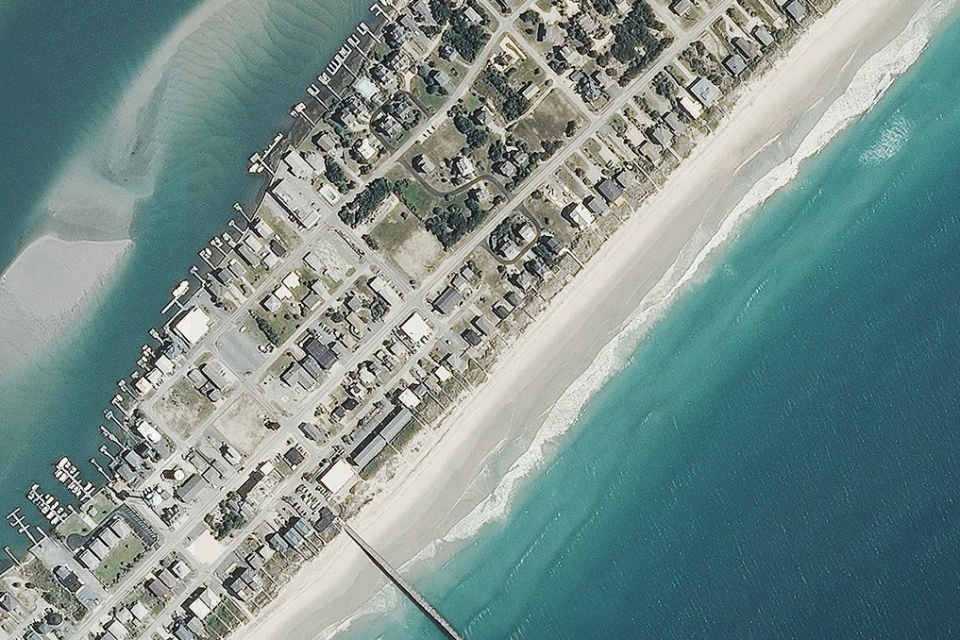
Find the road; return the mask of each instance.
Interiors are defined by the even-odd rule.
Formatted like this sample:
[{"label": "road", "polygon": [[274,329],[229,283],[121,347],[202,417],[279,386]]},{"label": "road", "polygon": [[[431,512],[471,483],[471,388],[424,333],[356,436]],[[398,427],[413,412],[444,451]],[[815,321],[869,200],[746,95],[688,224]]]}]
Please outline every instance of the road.
[{"label": "road", "polygon": [[[343,361],[346,371],[373,355],[398,322],[417,309],[441,333],[449,329],[450,320],[439,317],[431,311],[428,299],[485,239],[501,221],[515,212],[539,185],[543,177],[554,173],[617,111],[630,102],[638,91],[644,89],[656,74],[694,40],[732,4],[734,0],[722,0],[705,14],[691,30],[677,33],[674,41],[661,55],[657,62],[631,82],[624,90],[596,114],[586,110],[567,82],[550,69],[508,18],[495,19],[492,36],[477,59],[485,61],[499,44],[501,37],[509,33],[532,59],[542,65],[555,86],[567,96],[587,120],[587,124],[529,176],[525,183],[509,196],[508,201],[463,243],[448,254],[433,273],[414,291],[392,264],[369,250],[357,261],[389,278],[404,295],[404,300],[390,309],[381,328],[365,339],[357,351]],[[249,313],[311,249],[315,240],[339,224],[333,211],[327,207],[318,226],[304,234],[301,244],[291,249],[281,265],[274,268],[237,309],[221,318],[201,343],[187,354],[177,372],[181,373],[195,365],[197,359],[237,324],[245,320]],[[137,566],[76,631],[74,637],[85,638],[105,612],[119,604],[129,590],[151,573],[158,561],[174,551],[182,553],[184,538],[222,498],[222,492],[217,492],[189,508],[188,518]],[[262,459],[263,455],[293,434],[302,417],[312,413],[317,402],[341,382],[331,375],[320,387],[307,395],[299,412],[281,422],[281,429],[267,437],[224,486],[224,490],[239,484]],[[253,391],[263,398],[263,391],[256,385],[243,384],[186,438],[179,437],[159,421],[166,432],[174,439],[180,452],[184,452],[247,391]],[[385,176],[419,140],[424,132],[434,130],[447,116],[445,108],[423,123],[368,176],[367,180]],[[465,95],[482,69],[483,64],[474,64],[448,99],[451,105]],[[239,532],[224,553],[231,553],[269,514],[269,505]],[[180,377],[174,376],[164,381],[142,407],[154,419],[156,403]],[[270,506],[300,479],[295,472],[271,495]],[[179,603],[175,598],[149,628],[147,636],[162,625]],[[191,587],[200,585],[210,578],[211,569],[199,568],[190,580]],[[302,336],[310,322],[306,322],[282,347],[288,347]],[[526,0],[511,15],[517,15],[533,4],[534,0]],[[480,0],[493,17],[499,14],[488,0]],[[307,462],[316,463],[321,453],[312,448]],[[272,362],[272,358],[256,370],[256,381]],[[408,371],[415,359],[411,358],[395,375]],[[364,246],[351,230],[345,231],[360,247]],[[143,484],[156,482],[157,469]],[[355,197],[362,187],[358,186],[346,199]],[[300,206],[314,206],[317,202],[300,202]],[[244,372],[234,372],[242,379]]]}]

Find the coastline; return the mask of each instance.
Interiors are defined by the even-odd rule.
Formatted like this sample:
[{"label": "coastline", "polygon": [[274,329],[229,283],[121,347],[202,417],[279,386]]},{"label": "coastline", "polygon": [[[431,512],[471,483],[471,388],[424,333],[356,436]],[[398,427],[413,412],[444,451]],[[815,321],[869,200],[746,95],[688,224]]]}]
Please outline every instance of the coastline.
[{"label": "coastline", "polygon": [[[861,80],[852,92],[846,89],[867,60],[902,34],[921,7],[936,5],[945,13],[945,3],[845,0],[812,26],[774,68],[744,89],[723,124],[688,157],[660,192],[649,199],[557,297],[546,312],[496,366],[490,379],[436,429],[421,432],[410,445],[411,451],[372,479],[380,494],[354,519],[353,526],[395,563],[435,550],[434,540],[456,541],[472,536],[479,527],[505,513],[516,485],[544,460],[543,453],[616,369],[651,322],[655,321],[685,284],[696,277],[710,252],[730,241],[758,204],[794,177],[800,161],[816,153],[854,118],[871,107],[896,76],[883,69]],[[304,639],[330,635],[360,614],[385,610],[396,598],[370,600],[383,583],[379,575],[342,536],[285,587],[292,596],[269,606],[242,637]],[[481,501],[474,480],[507,443],[519,438],[530,445],[489,498]],[[923,49],[919,39],[910,39],[893,53],[903,58],[902,73]],[[780,139],[817,113],[812,128],[791,140]],[[826,90],[817,84],[831,75],[839,78]],[[760,176],[746,175],[766,160]],[[723,201],[704,194],[725,193]],[[767,157],[787,153],[781,161]],[[601,355],[603,366],[591,366]]]}]

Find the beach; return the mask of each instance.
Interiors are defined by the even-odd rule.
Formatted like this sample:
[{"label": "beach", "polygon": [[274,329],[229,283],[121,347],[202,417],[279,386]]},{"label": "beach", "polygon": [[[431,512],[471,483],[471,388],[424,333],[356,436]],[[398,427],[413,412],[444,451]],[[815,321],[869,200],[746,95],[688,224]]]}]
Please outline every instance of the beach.
[{"label": "beach", "polygon": [[[844,0],[825,17],[814,23],[777,66],[745,88],[718,130],[700,144],[657,194],[649,199],[557,297],[549,309],[495,366],[488,381],[457,408],[438,429],[421,432],[387,470],[372,479],[377,495],[350,524],[397,566],[437,551],[437,539],[447,540],[443,553],[448,554],[485,524],[505,515],[518,484],[549,461],[554,440],[563,433],[587,401],[620,366],[646,330],[686,286],[702,278],[711,265],[712,252],[730,242],[758,204],[794,177],[802,159],[815,154],[852,120],[870,108],[897,75],[917,59],[935,23],[945,15],[949,5],[889,0]],[[355,618],[358,610],[374,613],[390,605],[395,594],[370,602],[384,580],[343,535],[288,584],[287,590],[241,636],[251,638],[305,640],[321,636]],[[477,480],[490,463],[519,440],[527,449],[513,462],[503,478]],[[424,567],[413,562],[412,576]]]}]

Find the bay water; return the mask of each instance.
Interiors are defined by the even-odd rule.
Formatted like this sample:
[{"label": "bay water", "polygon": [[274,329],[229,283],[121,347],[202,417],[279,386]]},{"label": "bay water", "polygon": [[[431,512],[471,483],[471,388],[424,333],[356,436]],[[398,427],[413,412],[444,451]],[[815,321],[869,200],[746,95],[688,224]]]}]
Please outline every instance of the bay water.
[{"label": "bay water", "polygon": [[[163,322],[160,312],[175,285],[199,259],[196,252],[234,216],[233,202],[253,199],[259,184],[246,173],[246,159],[290,123],[289,110],[360,20],[370,18],[368,0],[163,0],[99,0],[93,3],[52,0],[48,2],[14,2],[0,9],[0,132],[0,194],[0,271],[4,270],[30,240],[48,231],[67,239],[112,239],[128,236],[134,243],[117,274],[93,306],[79,316],[55,344],[15,376],[0,376],[0,510],[4,515],[19,505],[36,524],[41,519],[23,497],[32,481],[56,489],[49,467],[59,455],[70,455],[92,480],[97,476],[86,463],[103,443],[98,430],[119,378],[129,375],[150,328]],[[51,197],[69,206],[75,191],[87,198],[91,190],[102,189],[103,216],[93,209],[49,211]],[[24,541],[5,525],[0,526],[0,544],[23,550]],[[130,211],[112,212],[118,191],[134,202]]]}]

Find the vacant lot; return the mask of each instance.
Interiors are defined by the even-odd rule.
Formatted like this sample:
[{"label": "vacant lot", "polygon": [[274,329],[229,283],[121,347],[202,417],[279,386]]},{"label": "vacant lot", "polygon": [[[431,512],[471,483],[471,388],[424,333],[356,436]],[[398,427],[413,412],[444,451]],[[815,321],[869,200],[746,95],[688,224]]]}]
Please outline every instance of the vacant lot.
[{"label": "vacant lot", "polygon": [[434,269],[442,251],[442,246],[423,226],[422,222],[404,207],[399,205],[370,233],[383,253],[389,257],[398,267],[412,279],[419,281]]},{"label": "vacant lot", "polygon": [[584,123],[584,117],[559,89],[554,89],[537,105],[534,110],[521,119],[516,128],[515,134],[528,142],[532,149],[539,149],[541,142],[551,140],[562,141],[567,123],[572,120],[576,122],[578,127]]},{"label": "vacant lot", "polygon": [[214,409],[214,405],[201,395],[185,377],[177,381],[155,404],[154,409],[161,421],[163,426],[170,428],[183,437],[189,436],[200,423],[207,419]]},{"label": "vacant lot", "polygon": [[267,412],[249,393],[246,393],[213,424],[216,430],[236,449],[244,455],[248,455],[253,452],[267,433],[263,423],[263,417]]}]

